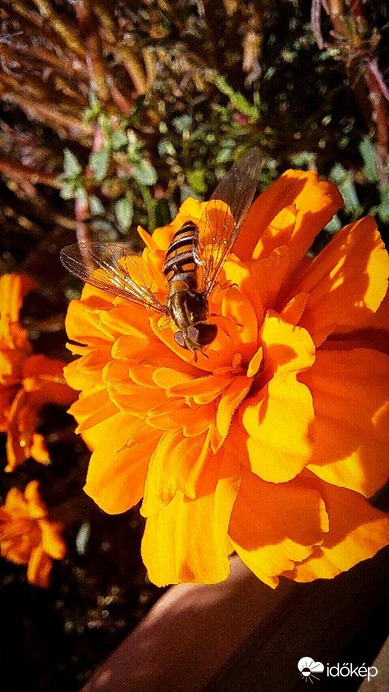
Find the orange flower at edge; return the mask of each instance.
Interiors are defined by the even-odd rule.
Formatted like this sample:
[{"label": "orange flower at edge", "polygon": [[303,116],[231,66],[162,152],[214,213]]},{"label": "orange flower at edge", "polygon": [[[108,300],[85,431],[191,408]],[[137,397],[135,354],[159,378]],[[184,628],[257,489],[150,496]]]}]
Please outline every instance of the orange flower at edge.
[{"label": "orange flower at edge", "polygon": [[[316,235],[342,204],[337,188],[310,172],[288,171],[255,200],[218,285],[211,297],[209,310],[218,328],[218,337],[194,363],[192,354],[175,344],[172,328],[150,312],[86,286],[81,299],[70,304],[66,328],[78,358],[65,369],[68,383],[82,392],[70,410],[79,422],[79,430],[94,447],[85,490],[107,513],[123,512],[143,497],[142,512],[147,518],[142,553],[151,580],[160,585],[185,581],[215,583],[228,577],[228,555],[233,549],[260,579],[275,587],[281,574],[300,581],[333,576],[374,554],[387,543],[389,518],[366,501],[387,479],[389,336],[381,314],[388,309],[389,259],[373,220],[369,217],[344,228],[314,260],[305,255]],[[152,237],[140,231],[147,245],[143,253],[144,270],[154,275],[154,291],[166,291],[161,267],[171,238],[187,217],[199,221],[205,205],[188,199],[171,225],[155,231]]]},{"label": "orange flower at edge", "polygon": [[38,481],[31,481],[27,486],[23,494],[18,488],[11,488],[7,495],[5,503],[0,509],[0,535],[1,555],[13,563],[27,565],[27,577],[29,582],[35,586],[48,589],[53,561],[63,559],[66,554],[66,546],[62,536],[63,525],[59,522],[51,521],[48,516],[48,511],[40,495]]},{"label": "orange flower at edge", "polygon": [[25,295],[37,286],[28,276],[17,274],[8,274],[0,277],[0,400],[1,407],[0,418],[0,432],[7,432],[7,471],[12,471],[21,463],[31,456],[38,462],[44,463],[48,461],[49,455],[42,435],[36,432],[38,414],[44,404],[51,403],[67,406],[74,400],[74,394],[65,381],[63,375],[64,361],[48,358],[41,354],[32,354],[32,349],[26,330],[19,324],[19,314]]}]

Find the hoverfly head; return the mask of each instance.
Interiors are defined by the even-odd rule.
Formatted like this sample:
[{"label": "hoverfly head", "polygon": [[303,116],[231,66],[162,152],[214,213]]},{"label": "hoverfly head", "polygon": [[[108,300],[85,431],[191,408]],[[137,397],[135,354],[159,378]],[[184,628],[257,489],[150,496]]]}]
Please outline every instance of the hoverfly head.
[{"label": "hoverfly head", "polygon": [[212,343],[215,339],[217,335],[218,330],[217,325],[204,322],[199,322],[195,324],[188,327],[187,332],[187,339],[196,346],[196,348],[201,350],[203,347],[207,346]]},{"label": "hoverfly head", "polygon": [[189,349],[190,348],[187,344],[186,342],[186,338],[184,332],[181,330],[174,332],[174,339],[179,346],[185,349]]},{"label": "hoverfly head", "polygon": [[174,338],[177,344],[186,349],[193,351],[202,350],[214,341],[217,335],[218,327],[214,324],[210,324],[206,322],[198,322],[190,326],[184,331],[180,330],[174,333]]},{"label": "hoverfly head", "polygon": [[204,351],[202,350],[216,339],[217,332],[217,328],[216,324],[208,324],[208,322],[196,322],[196,324],[192,324],[185,332],[181,330],[175,332],[174,337],[175,342],[181,347],[193,352],[195,356],[195,360],[197,362],[196,351]]}]

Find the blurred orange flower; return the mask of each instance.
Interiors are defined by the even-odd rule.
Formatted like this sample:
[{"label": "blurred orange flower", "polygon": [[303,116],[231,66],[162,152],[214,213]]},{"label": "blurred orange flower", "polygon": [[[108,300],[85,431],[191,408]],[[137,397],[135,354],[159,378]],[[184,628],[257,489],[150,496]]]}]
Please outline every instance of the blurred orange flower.
[{"label": "blurred orange flower", "polygon": [[27,331],[19,324],[19,314],[25,295],[37,286],[27,275],[9,274],[0,276],[0,432],[7,432],[7,471],[12,471],[27,458],[32,457],[37,461],[44,463],[48,461],[49,455],[43,437],[36,432],[38,413],[45,403],[54,403],[67,406],[74,400],[74,393],[66,383],[63,376],[64,361],[51,359],[41,354],[33,354]]},{"label": "blurred orange flower", "polygon": [[[217,582],[226,579],[229,569],[228,554],[234,550],[259,578],[275,587],[281,574],[299,581],[332,577],[373,555],[387,543],[389,518],[366,500],[388,479],[388,420],[389,344],[387,327],[389,259],[373,219],[369,217],[343,228],[314,260],[307,253],[315,237],[343,202],[334,185],[320,180],[314,172],[288,171],[255,200],[210,301],[210,313],[219,330],[216,339],[194,363],[192,354],[175,343],[171,324],[146,310],[86,285],[81,300],[71,302],[66,325],[74,353],[81,356],[64,370],[68,383],[82,392],[70,410],[79,422],[78,429],[93,447],[85,491],[108,513],[123,512],[143,498],[141,512],[147,518],[141,551],[151,580],[159,585],[181,582]],[[152,237],[139,230],[147,246],[140,261],[140,273],[154,275],[153,289],[162,296],[166,289],[161,265],[172,237],[186,219],[199,220],[206,204],[188,198],[173,223],[155,231]]]},{"label": "blurred orange flower", "polygon": [[1,555],[13,563],[27,565],[27,578],[30,583],[41,588],[47,588],[50,583],[50,576],[53,560],[59,560],[64,558],[66,554],[66,546],[62,536],[63,524],[48,519],[48,511],[39,494],[39,481],[31,481],[26,488],[24,494],[18,488],[11,488],[7,495],[5,503],[0,509],[0,533]]}]

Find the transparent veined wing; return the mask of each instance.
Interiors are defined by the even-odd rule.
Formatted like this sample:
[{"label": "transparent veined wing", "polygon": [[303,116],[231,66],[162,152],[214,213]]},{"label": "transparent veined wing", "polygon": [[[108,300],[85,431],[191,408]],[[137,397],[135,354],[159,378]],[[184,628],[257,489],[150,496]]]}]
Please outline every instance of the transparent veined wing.
[{"label": "transparent veined wing", "polygon": [[167,307],[158,300],[155,294],[150,288],[151,278],[145,274],[145,269],[141,267],[141,257],[127,248],[119,244],[101,243],[103,244],[93,243],[87,244],[81,243],[67,246],[61,250],[60,259],[65,268],[78,278],[95,287],[116,296],[153,310],[162,314],[167,314]]},{"label": "transparent veined wing", "polygon": [[252,148],[243,158],[236,162],[216,188],[208,203],[203,217],[200,222],[197,254],[201,271],[200,290],[209,295],[214,287],[218,276],[238,236],[254,197],[257,186],[262,159],[258,148]]}]

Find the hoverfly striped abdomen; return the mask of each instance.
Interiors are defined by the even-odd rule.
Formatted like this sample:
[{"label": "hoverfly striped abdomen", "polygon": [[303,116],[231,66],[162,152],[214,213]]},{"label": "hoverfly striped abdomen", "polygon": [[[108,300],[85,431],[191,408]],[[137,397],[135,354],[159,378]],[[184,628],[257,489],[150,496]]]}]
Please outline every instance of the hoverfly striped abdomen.
[{"label": "hoverfly striped abdomen", "polygon": [[163,269],[166,278],[169,283],[177,281],[186,283],[192,289],[197,288],[197,260],[196,262],[198,243],[198,227],[193,221],[187,221],[174,235],[171,243],[166,253],[165,261]]},{"label": "hoverfly striped abdomen", "polygon": [[192,221],[186,221],[174,235],[166,254],[163,271],[169,285],[168,307],[170,315],[177,329],[174,335],[175,340],[181,347],[194,351],[201,350],[216,338],[217,325],[207,323],[208,313],[208,304],[207,297],[203,291],[198,291],[198,269],[200,263],[198,257],[199,231],[197,224]]}]

